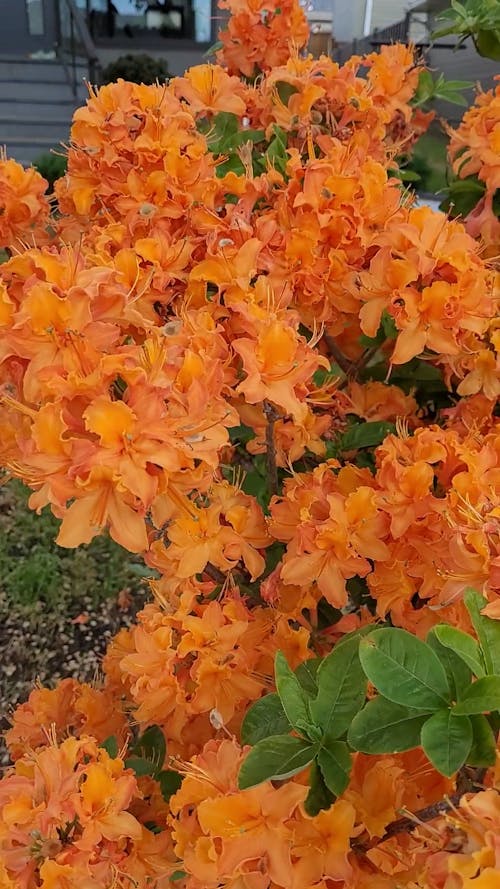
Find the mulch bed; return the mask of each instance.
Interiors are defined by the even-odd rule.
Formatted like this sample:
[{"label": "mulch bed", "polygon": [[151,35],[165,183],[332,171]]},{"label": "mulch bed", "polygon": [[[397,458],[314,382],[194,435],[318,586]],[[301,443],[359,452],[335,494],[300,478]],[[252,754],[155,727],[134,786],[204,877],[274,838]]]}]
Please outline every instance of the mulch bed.
[{"label": "mulch bed", "polygon": [[[26,700],[36,681],[51,686],[62,678],[73,677],[83,681],[89,681],[99,675],[102,658],[109,640],[120,628],[131,624],[137,612],[144,604],[146,594],[135,593],[126,607],[119,605],[116,599],[107,599],[97,604],[89,599],[84,599],[68,611],[55,612],[40,604],[34,608],[14,608],[7,600],[5,594],[0,591],[0,730],[4,731],[8,726],[8,716],[16,704]],[[8,754],[0,737],[0,765],[8,764]]]}]

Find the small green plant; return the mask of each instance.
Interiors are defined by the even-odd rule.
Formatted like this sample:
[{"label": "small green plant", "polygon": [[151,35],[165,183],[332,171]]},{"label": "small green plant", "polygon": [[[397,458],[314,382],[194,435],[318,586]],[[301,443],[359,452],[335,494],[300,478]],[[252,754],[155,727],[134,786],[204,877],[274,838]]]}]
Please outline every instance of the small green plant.
[{"label": "small green plant", "polygon": [[114,82],[121,78],[126,81],[151,85],[157,82],[163,83],[170,77],[167,64],[164,60],[153,57],[147,54],[127,54],[119,57],[103,69],[101,79],[103,84]]},{"label": "small green plant", "polygon": [[[275,662],[276,693],[261,698],[248,710],[242,726],[242,741],[253,746],[239,772],[239,789],[247,789],[267,780],[286,780],[311,765],[310,789],[305,806],[310,815],[328,807],[348,786],[354,750],[375,755],[397,753],[421,747],[436,770],[451,778],[464,764],[482,767],[494,765],[500,703],[500,624],[481,613],[487,601],[478,593],[469,589],[464,597],[478,640],[454,627],[444,624],[432,628],[424,642],[402,628],[369,626],[344,638],[326,658],[306,662],[293,673],[282,653],[278,653]],[[368,681],[378,691],[377,696],[366,702]]]}]

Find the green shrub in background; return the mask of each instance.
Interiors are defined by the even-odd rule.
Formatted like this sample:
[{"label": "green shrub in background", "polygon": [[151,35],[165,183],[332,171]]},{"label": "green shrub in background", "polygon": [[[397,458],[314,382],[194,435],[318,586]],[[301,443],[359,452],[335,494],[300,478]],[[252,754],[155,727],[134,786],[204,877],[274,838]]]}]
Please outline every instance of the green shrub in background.
[{"label": "green shrub in background", "polygon": [[67,158],[61,154],[47,152],[40,155],[33,163],[34,168],[48,181],[49,185],[48,193],[52,193],[55,181],[60,178],[66,173],[67,165]]},{"label": "green shrub in background", "polygon": [[167,80],[169,76],[168,66],[164,60],[153,57],[147,54],[127,54],[119,57],[103,69],[101,79],[103,84],[117,81],[119,78],[136,83],[153,84],[158,81],[163,82]]}]

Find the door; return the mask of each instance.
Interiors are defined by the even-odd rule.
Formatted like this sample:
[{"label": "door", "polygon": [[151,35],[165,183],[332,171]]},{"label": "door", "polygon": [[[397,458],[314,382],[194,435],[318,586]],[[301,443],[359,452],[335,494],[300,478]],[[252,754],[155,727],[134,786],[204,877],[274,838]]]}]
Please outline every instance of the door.
[{"label": "door", "polygon": [[9,55],[27,55],[33,52],[44,50],[49,51],[53,50],[56,39],[55,18],[55,0],[0,0],[0,54]]}]

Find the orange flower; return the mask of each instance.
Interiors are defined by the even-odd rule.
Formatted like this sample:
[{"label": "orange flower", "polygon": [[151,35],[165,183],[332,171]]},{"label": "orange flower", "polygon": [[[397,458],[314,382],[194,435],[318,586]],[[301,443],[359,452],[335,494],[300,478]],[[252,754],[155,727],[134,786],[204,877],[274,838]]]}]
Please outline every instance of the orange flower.
[{"label": "orange flower", "polygon": [[48,222],[49,206],[45,193],[49,183],[33,168],[24,169],[22,165],[11,159],[7,159],[3,152],[0,156],[0,248],[19,246],[19,241],[32,242],[33,237],[41,238],[43,242],[44,230]]}]

